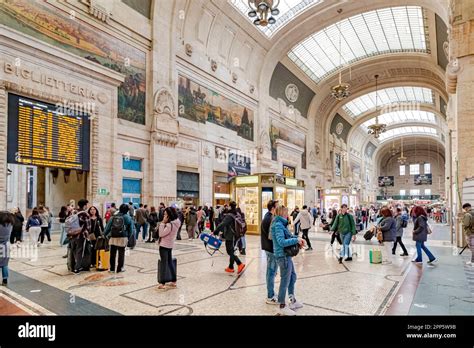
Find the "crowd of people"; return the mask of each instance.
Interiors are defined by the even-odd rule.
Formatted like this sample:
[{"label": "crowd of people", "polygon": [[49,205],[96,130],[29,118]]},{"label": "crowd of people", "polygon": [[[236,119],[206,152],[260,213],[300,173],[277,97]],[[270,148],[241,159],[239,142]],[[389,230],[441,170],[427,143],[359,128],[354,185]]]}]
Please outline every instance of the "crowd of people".
[{"label": "crowd of people", "polygon": [[[225,241],[225,249],[229,257],[229,263],[224,272],[233,274],[237,265],[237,275],[245,270],[245,263],[238,257],[246,254],[246,228],[245,215],[235,202],[215,207],[189,207],[182,209],[162,203],[157,208],[144,205],[122,204],[118,207],[112,203],[102,218],[98,208],[90,205],[86,199],[80,199],[76,206],[72,204],[61,207],[58,216],[61,228],[59,244],[67,248],[68,267],[76,274],[96,266],[96,250],[107,249],[110,253],[108,272],[125,272],[125,251],[127,247],[133,248],[140,237],[143,243],[158,243],[161,267],[158,271],[170,275],[165,281],[160,281],[157,288],[163,290],[177,288],[177,269],[172,254],[175,241],[182,239],[181,230],[185,224],[188,239],[192,240],[204,233],[211,234]],[[313,250],[308,232],[315,226],[331,233],[330,248],[336,240],[340,246],[338,258],[339,263],[352,261],[351,242],[355,241],[359,232],[366,230],[374,233],[381,246],[390,246],[391,255],[396,255],[396,250],[400,245],[402,258],[410,255],[402,239],[411,217],[416,253],[412,261],[419,264],[423,263],[423,252],[428,256],[428,265],[434,265],[438,261],[425,244],[432,230],[427,209],[420,206],[377,206],[349,208],[343,203],[339,209],[326,210],[304,205],[301,210],[297,207],[291,212],[277,201],[272,200],[267,203],[267,211],[260,225],[261,250],[266,253],[266,282],[267,288],[266,303],[278,305],[280,315],[293,315],[304,305],[296,300],[295,287],[297,276],[292,259],[300,249]],[[51,241],[51,225],[53,217],[48,207],[40,206],[34,208],[26,220],[18,208],[7,212],[0,212],[0,245],[3,249],[0,258],[3,285],[8,284],[8,251],[11,245],[21,246],[23,239],[23,225],[32,245],[39,248],[46,238]],[[468,265],[474,265],[474,211],[468,202],[463,206],[464,214],[462,224],[467,243],[473,253]],[[275,278],[279,268],[280,276],[279,290],[275,292]]]}]

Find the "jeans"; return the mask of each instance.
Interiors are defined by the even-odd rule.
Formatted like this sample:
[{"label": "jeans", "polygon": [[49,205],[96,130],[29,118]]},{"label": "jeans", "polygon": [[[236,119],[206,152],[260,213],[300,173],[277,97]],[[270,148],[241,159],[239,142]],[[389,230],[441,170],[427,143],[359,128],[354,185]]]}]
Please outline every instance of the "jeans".
[{"label": "jeans", "polygon": [[160,272],[164,272],[160,274],[166,275],[168,269],[170,272],[171,277],[170,281],[174,283],[177,279],[176,270],[173,262],[172,261],[172,249],[163,247],[160,246],[159,251],[160,255],[161,267]]},{"label": "jeans", "polygon": [[9,275],[9,271],[8,266],[4,266],[0,268],[2,268],[2,279],[8,279]]},{"label": "jeans", "polygon": [[238,246],[240,251],[242,251],[242,249],[246,249],[246,240],[245,236],[243,236],[239,239]]},{"label": "jeans", "polygon": [[136,232],[135,236],[137,241],[139,236],[140,230],[142,227],[142,238],[144,242],[146,239],[148,227],[148,224],[146,222],[143,224],[136,224]]},{"label": "jeans", "polygon": [[351,241],[352,237],[352,233],[348,232],[346,233],[341,235],[343,244],[340,253],[340,257],[344,257],[344,256],[348,257],[352,257],[352,252],[350,246]]},{"label": "jeans", "polygon": [[233,269],[234,267],[234,263],[237,263],[238,266],[242,263],[238,257],[234,254],[234,241],[232,240],[226,240],[225,242],[227,254],[229,255],[229,269]]},{"label": "jeans", "polygon": [[177,240],[181,240],[181,232],[183,225],[183,224],[182,222],[178,230],[177,235]]},{"label": "jeans", "polygon": [[266,281],[267,289],[267,298],[272,298],[275,296],[274,287],[274,283],[276,274],[278,267],[277,259],[275,257],[273,253],[266,251],[265,251],[267,258]]},{"label": "jeans", "polygon": [[59,243],[60,241],[60,246],[62,246],[66,243],[64,243],[66,239],[65,223],[61,223],[60,225],[61,229],[61,233]]},{"label": "jeans", "polygon": [[75,267],[74,268],[75,271],[82,269],[83,252],[84,248],[85,240],[83,237],[76,237],[76,238],[70,240],[72,255],[73,253]]},{"label": "jeans", "polygon": [[122,271],[124,264],[125,251],[125,247],[121,247],[113,245],[110,245],[110,271],[115,272],[115,267],[116,255],[118,251],[118,259],[117,272],[118,272]]},{"label": "jeans", "polygon": [[400,245],[402,249],[404,254],[408,254],[407,250],[405,246],[402,241],[402,237],[400,236],[401,237],[396,237],[396,241],[395,241],[392,249],[392,253],[395,254],[397,246],[397,244],[401,244]]},{"label": "jeans", "polygon": [[470,234],[472,235],[466,236],[466,240],[468,245],[471,252],[471,262],[473,262],[474,264],[474,234]]},{"label": "jeans", "polygon": [[425,251],[425,252],[429,259],[429,261],[431,261],[435,260],[435,257],[424,244],[424,242],[416,241],[417,256],[415,261],[418,262],[422,262],[422,250]]},{"label": "jeans", "polygon": [[287,289],[289,295],[294,297],[294,288],[297,277],[292,260],[292,257],[288,256],[277,258],[277,262],[280,268],[281,277],[278,295],[278,304],[286,304],[286,295]]},{"label": "jeans", "polygon": [[297,237],[299,233],[299,231],[300,224],[298,221],[298,223],[294,225],[294,233]]},{"label": "jeans", "polygon": [[311,224],[315,225],[316,224],[317,216],[318,215],[313,215],[313,223]]},{"label": "jeans", "polygon": [[311,248],[311,244],[310,240],[308,236],[308,233],[309,229],[302,229],[303,238],[306,242],[308,246],[308,248]]}]

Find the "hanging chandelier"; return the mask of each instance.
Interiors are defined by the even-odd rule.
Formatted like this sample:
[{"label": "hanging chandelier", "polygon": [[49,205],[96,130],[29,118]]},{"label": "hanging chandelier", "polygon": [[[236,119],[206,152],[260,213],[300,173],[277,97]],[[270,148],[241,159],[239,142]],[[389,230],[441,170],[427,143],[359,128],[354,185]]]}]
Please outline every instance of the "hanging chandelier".
[{"label": "hanging chandelier", "polygon": [[390,152],[391,155],[394,156],[398,154],[398,150],[395,146],[395,142],[393,142],[392,145]]},{"label": "hanging chandelier", "polygon": [[407,156],[406,158],[403,154],[403,137],[401,140],[401,155],[397,160],[400,165],[405,165],[407,162]]},{"label": "hanging chandelier", "polygon": [[[331,87],[331,94],[336,100],[340,101],[346,98],[350,95],[350,90],[349,92],[350,85],[347,83],[342,82],[342,68],[339,72],[339,80],[337,85]],[[341,36],[341,32],[338,25],[337,26],[339,33],[339,66],[341,66],[342,56]],[[337,11],[339,14],[342,12],[342,8]]]},{"label": "hanging chandelier", "polygon": [[376,94],[375,109],[376,115],[375,120],[375,124],[368,126],[368,133],[369,135],[373,135],[375,139],[379,138],[380,134],[386,131],[386,124],[379,124],[378,119],[378,109],[377,105],[378,101],[378,79],[379,75],[377,74],[373,76],[375,77],[376,90]]},{"label": "hanging chandelier", "polygon": [[280,0],[248,0],[248,4],[250,8],[248,15],[251,18],[255,18],[253,22],[255,26],[265,26],[275,24],[277,20],[272,16],[276,16],[280,14],[280,11],[277,7],[279,6]]}]

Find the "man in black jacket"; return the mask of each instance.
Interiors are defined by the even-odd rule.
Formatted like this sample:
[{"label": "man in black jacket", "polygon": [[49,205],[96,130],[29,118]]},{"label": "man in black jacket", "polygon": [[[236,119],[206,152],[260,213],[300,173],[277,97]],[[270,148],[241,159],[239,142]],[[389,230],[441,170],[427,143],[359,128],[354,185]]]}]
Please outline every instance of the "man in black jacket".
[{"label": "man in black jacket", "polygon": [[237,263],[238,267],[237,275],[239,274],[244,270],[245,266],[235,254],[235,236],[234,232],[235,226],[235,218],[237,215],[236,206],[238,205],[233,200],[230,204],[230,210],[225,216],[220,224],[218,225],[213,233],[217,235],[222,231],[225,240],[226,250],[230,258],[229,263],[229,267],[225,269],[225,272],[230,273],[234,273],[234,263]]},{"label": "man in black jacket", "polygon": [[267,205],[268,212],[265,215],[261,225],[261,244],[262,250],[264,250],[267,256],[266,285],[267,283],[267,296],[266,303],[278,305],[278,299],[275,294],[274,289],[274,282],[276,274],[278,268],[278,264],[274,256],[273,251],[273,242],[271,238],[270,232],[270,228],[271,224],[275,211],[278,206],[278,201],[270,200]]}]

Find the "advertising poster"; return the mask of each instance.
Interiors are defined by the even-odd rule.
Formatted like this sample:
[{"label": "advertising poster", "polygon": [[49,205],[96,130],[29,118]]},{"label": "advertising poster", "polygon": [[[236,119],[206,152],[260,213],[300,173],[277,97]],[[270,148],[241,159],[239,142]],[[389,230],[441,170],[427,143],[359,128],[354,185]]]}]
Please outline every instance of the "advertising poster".
[{"label": "advertising poster", "polygon": [[341,175],[341,158],[340,154],[335,154],[335,175],[340,177]]},{"label": "advertising poster", "polygon": [[251,158],[244,156],[232,151],[229,151],[228,162],[228,180],[235,176],[242,175],[251,175]]},{"label": "advertising poster", "polygon": [[379,187],[383,187],[394,186],[394,176],[379,176],[378,179],[378,185]]},{"label": "advertising poster", "polygon": [[432,183],[432,174],[425,174],[421,175],[415,175],[414,178],[414,184],[417,185],[431,185]]}]

